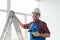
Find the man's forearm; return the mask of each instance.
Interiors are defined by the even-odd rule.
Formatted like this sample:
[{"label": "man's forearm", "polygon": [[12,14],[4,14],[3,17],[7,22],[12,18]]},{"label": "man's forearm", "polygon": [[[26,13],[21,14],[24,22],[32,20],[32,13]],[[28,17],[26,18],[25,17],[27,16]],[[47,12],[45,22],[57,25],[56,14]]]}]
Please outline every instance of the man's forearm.
[{"label": "man's forearm", "polygon": [[50,37],[50,34],[48,33],[43,33],[39,35],[42,37]]},{"label": "man's forearm", "polygon": [[33,32],[33,35],[36,36],[46,37],[50,37],[50,34],[48,33],[40,33],[37,31],[38,32]]},{"label": "man's forearm", "polygon": [[23,27],[23,25],[21,21],[16,17],[18,22],[21,27]]}]

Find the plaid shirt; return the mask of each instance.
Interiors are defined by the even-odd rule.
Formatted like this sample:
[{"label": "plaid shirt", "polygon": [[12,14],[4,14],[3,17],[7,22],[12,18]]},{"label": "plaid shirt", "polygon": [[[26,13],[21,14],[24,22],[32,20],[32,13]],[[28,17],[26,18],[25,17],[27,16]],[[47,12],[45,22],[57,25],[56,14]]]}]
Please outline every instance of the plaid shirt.
[{"label": "plaid shirt", "polygon": [[[50,32],[48,28],[46,23],[42,21],[42,22],[39,23],[38,28],[39,28],[38,32],[41,33],[49,33],[50,35]],[[35,22],[31,22],[27,24],[24,24],[23,28],[28,29],[29,29],[29,28],[32,23],[36,23]]]}]

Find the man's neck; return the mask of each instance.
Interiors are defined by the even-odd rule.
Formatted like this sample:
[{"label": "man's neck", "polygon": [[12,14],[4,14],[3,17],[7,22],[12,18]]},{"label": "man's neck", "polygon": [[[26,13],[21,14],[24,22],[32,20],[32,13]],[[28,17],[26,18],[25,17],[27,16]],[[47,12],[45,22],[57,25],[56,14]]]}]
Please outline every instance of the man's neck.
[{"label": "man's neck", "polygon": [[33,20],[33,22],[35,22],[39,20],[38,18],[37,20]]}]

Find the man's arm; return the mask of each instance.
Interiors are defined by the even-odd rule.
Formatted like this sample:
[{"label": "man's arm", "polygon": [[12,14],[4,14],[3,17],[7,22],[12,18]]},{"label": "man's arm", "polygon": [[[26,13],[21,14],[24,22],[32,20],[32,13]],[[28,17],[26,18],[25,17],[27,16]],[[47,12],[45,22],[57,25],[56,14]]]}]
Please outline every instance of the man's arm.
[{"label": "man's arm", "polygon": [[48,28],[46,23],[44,22],[41,23],[41,28],[43,29],[44,33],[40,34],[40,36],[45,37],[50,37],[50,32]]},{"label": "man's arm", "polygon": [[45,37],[50,37],[50,34],[48,33],[42,33],[44,34],[40,34],[40,36]]},{"label": "man's arm", "polygon": [[38,31],[32,34],[35,36],[47,37],[50,37],[50,32],[48,28],[47,29],[47,24],[44,22],[43,21],[40,25],[40,26],[39,30],[41,28],[43,32],[44,30],[44,33],[39,33]]},{"label": "man's arm", "polygon": [[23,29],[23,23],[16,17],[19,24]]},{"label": "man's arm", "polygon": [[22,28],[28,29],[30,24],[31,23],[25,24],[24,24],[16,17],[19,24]]},{"label": "man's arm", "polygon": [[37,32],[34,33],[33,31],[33,35],[35,36],[39,36],[44,37],[50,37],[50,34],[48,33],[42,33],[42,34],[37,31]]}]

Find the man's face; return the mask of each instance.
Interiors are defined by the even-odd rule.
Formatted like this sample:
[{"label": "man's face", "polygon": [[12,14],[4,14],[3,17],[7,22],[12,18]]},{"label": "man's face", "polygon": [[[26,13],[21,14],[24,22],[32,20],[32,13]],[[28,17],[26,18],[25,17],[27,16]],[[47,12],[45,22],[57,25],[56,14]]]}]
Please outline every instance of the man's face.
[{"label": "man's face", "polygon": [[37,12],[32,12],[32,16],[33,20],[38,20],[40,16]]}]

